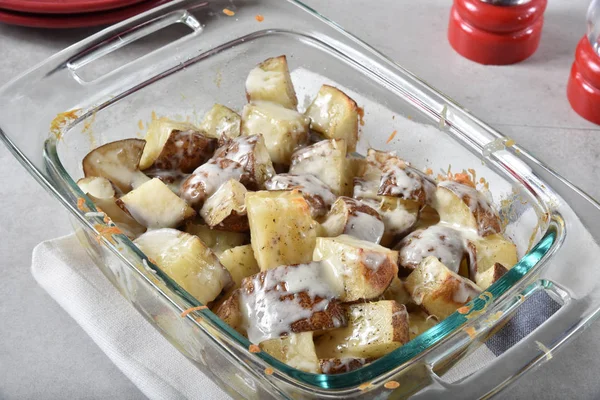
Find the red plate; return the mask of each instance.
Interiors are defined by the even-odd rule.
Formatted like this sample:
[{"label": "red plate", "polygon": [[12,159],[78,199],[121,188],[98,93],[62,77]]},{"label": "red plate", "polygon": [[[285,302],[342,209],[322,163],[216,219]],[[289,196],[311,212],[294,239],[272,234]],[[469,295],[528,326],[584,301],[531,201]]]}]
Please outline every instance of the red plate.
[{"label": "red plate", "polygon": [[167,3],[172,0],[149,0],[135,5],[110,11],[82,14],[55,14],[51,15],[22,13],[0,9],[0,22],[16,25],[40,28],[77,28],[112,24],[126,19],[163,4]]},{"label": "red plate", "polygon": [[145,0],[0,0],[0,9],[3,9],[22,12],[47,14],[48,13],[61,13],[65,14],[78,13],[85,13],[125,7],[144,1]]}]

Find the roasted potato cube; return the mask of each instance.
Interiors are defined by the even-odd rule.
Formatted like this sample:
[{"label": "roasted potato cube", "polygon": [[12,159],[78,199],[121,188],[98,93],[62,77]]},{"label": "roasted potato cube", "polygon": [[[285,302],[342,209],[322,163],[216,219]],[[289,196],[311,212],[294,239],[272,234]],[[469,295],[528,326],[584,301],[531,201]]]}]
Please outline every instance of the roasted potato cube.
[{"label": "roasted potato cube", "polygon": [[148,231],[133,242],[164,272],[199,301],[205,304],[214,300],[223,290],[227,290],[233,283],[231,276],[225,267],[219,261],[217,257],[198,237],[173,229],[166,228]]},{"label": "roasted potato cube", "polygon": [[380,181],[380,177],[376,179],[370,179],[359,177],[353,177],[353,192],[352,196],[353,198],[362,200],[369,199],[375,200],[382,197],[377,194],[378,192]]},{"label": "roasted potato cube", "polygon": [[313,259],[317,261],[323,260],[324,264],[329,265],[344,287],[344,292],[340,299],[345,302],[349,302],[364,299],[373,299],[382,295],[398,272],[397,263],[397,252],[367,241],[357,239],[348,235],[341,235],[335,238],[317,238]]},{"label": "roasted potato cube", "polygon": [[354,152],[356,149],[356,144],[358,140],[358,108],[357,103],[339,89],[328,85],[322,85],[316,97],[308,108],[305,115],[311,118],[311,129],[316,131],[331,139],[344,139],[348,152]]},{"label": "roasted potato cube", "polygon": [[246,194],[246,207],[251,233],[251,242],[254,253],[262,272],[281,265],[287,265],[311,262],[317,233],[317,224],[311,217],[309,205],[299,192],[295,191],[274,192],[262,191]]},{"label": "roasted potato cube", "polygon": [[265,183],[266,188],[271,191],[284,190],[296,190],[300,192],[308,203],[311,209],[311,214],[313,218],[317,218],[326,214],[331,206],[336,200],[336,196],[332,193],[328,187],[316,177],[312,175],[296,175],[283,173],[276,175]]},{"label": "roasted potato cube", "polygon": [[387,159],[396,156],[392,153],[384,152],[372,149],[368,149],[366,158],[360,161],[352,161],[353,167],[353,197],[357,199],[374,199],[378,200],[382,197],[378,193],[384,166]]},{"label": "roasted potato cube", "polygon": [[466,250],[464,240],[461,232],[450,227],[438,225],[434,225],[426,229],[414,231],[403,239],[395,248],[399,253],[399,258],[398,263],[401,276],[406,276],[419,266],[422,261],[429,256],[433,256],[440,260],[442,264],[452,271],[458,274],[462,260],[466,257]]},{"label": "roasted potato cube", "polygon": [[319,373],[320,369],[319,361],[316,355],[312,332],[303,332],[301,333],[290,334],[287,336],[267,340],[260,343],[260,348],[265,352],[282,362],[292,367],[306,372]]},{"label": "roasted potato cube", "polygon": [[117,204],[124,210],[128,212],[137,222],[146,227],[151,229],[164,228],[172,228],[177,226],[187,219],[194,217],[196,213],[187,203],[176,195],[159,179],[153,178],[117,200]]},{"label": "roasted potato cube", "polygon": [[243,182],[248,182],[248,176],[242,165],[232,160],[220,158],[214,158],[197,168],[181,185],[180,192],[180,197],[184,199],[188,204],[196,209],[200,209],[206,199],[213,195],[221,185],[231,179]]},{"label": "roasted potato cube", "polygon": [[289,172],[296,175],[309,174],[315,176],[330,188],[330,189],[336,196],[349,195],[352,193],[352,183],[351,168],[348,168],[346,157],[346,147],[343,139],[334,139],[318,142],[310,146],[296,151],[292,157],[292,163]]},{"label": "roasted potato cube", "polygon": [[322,373],[327,374],[338,374],[350,372],[360,368],[365,365],[374,360],[375,358],[344,357],[343,357],[341,358],[335,358],[321,359],[319,360],[320,366]]},{"label": "roasted potato cube", "polygon": [[245,336],[247,335],[245,327],[243,311],[240,302],[241,291],[238,289],[233,291],[229,297],[225,296],[224,302],[223,300],[212,306],[215,314],[236,331]]},{"label": "roasted potato cube", "polygon": [[200,130],[206,133],[206,135],[212,138],[219,139],[223,138],[232,139],[240,136],[241,132],[241,117],[237,113],[225,106],[220,104],[214,104],[212,108],[206,113],[199,127]]},{"label": "roasted potato cube", "polygon": [[212,230],[208,226],[192,220],[186,223],[184,231],[193,235],[198,236],[203,243],[210,248],[215,254],[220,255],[226,250],[249,243],[249,235],[246,233],[232,232],[216,230]]},{"label": "roasted potato cube", "polygon": [[171,120],[167,118],[163,117],[158,119],[153,119],[150,123],[145,138],[146,143],[139,161],[139,169],[144,170],[150,168],[158,158],[171,135],[175,131],[197,131],[196,127],[190,123]]},{"label": "roasted potato cube", "polygon": [[478,274],[482,273],[493,267],[497,262],[508,269],[512,268],[518,261],[516,245],[499,234],[494,234],[481,238],[467,240],[467,245],[469,265],[469,277],[475,280]]},{"label": "roasted potato cube", "polygon": [[107,178],[94,176],[82,178],[77,181],[77,184],[82,191],[87,194],[90,194],[97,198],[106,199],[112,199],[116,197],[115,189],[113,185]]},{"label": "roasted potato cube", "polygon": [[389,246],[396,242],[397,238],[403,236],[413,228],[418,220],[420,213],[419,209],[419,204],[415,201],[392,197],[382,196],[378,196],[375,198],[365,198],[360,201],[369,206],[377,211],[381,217],[385,228],[381,243],[383,245]]},{"label": "roasted potato cube", "polygon": [[147,228],[140,224],[129,214],[120,208],[116,202],[117,200],[115,191],[111,183],[108,179],[101,177],[88,177],[80,179],[77,183],[83,192],[93,201],[97,208],[103,212],[131,239],[133,239],[145,232]]},{"label": "roasted potato cube", "polygon": [[243,279],[249,276],[259,273],[260,269],[256,261],[251,245],[245,245],[239,246],[223,251],[219,256],[219,259],[222,264],[230,272],[236,289],[240,286]]},{"label": "roasted potato cube", "polygon": [[486,289],[498,280],[505,274],[509,271],[501,263],[496,263],[491,267],[482,272],[477,273],[475,276],[475,281],[477,285],[481,288],[485,290]]},{"label": "roasted potato cube", "polygon": [[245,202],[246,188],[238,181],[231,179],[225,183],[210,197],[205,202],[200,212],[200,214],[209,227],[215,229],[219,229],[236,232],[244,232],[249,230],[248,220],[246,210]]},{"label": "roasted potato cube", "polygon": [[244,107],[242,115],[242,135],[246,136],[262,134],[264,138],[265,144],[272,162],[284,165],[289,165],[292,154],[298,148],[307,144],[309,137],[309,119],[297,112],[286,108],[276,103],[261,101],[253,101]]},{"label": "roasted potato cube", "polygon": [[497,233],[501,233],[501,221],[496,211],[482,193],[472,187],[451,181],[445,181],[439,183],[438,187],[435,193],[433,206],[439,214],[441,221],[451,224],[455,224],[470,229],[476,230],[480,236],[488,236]]},{"label": "roasted potato cube", "polygon": [[277,103],[289,109],[296,109],[298,102],[289,71],[286,56],[281,56],[267,59],[250,71],[245,84],[246,90],[246,94],[248,101],[254,101],[259,100]]},{"label": "roasted potato cube", "polygon": [[417,310],[409,313],[409,328],[410,340],[412,340],[416,337],[425,332],[435,325],[437,325],[438,321],[434,316],[428,314],[421,310]]},{"label": "roasted potato cube", "polygon": [[347,357],[372,358],[378,358],[396,349],[409,341],[409,329],[408,314],[404,305],[399,305],[395,301],[384,300],[376,302],[348,305],[348,323],[347,327],[337,329],[329,331],[315,339],[315,345],[317,354],[320,359]]},{"label": "roasted potato cube", "polygon": [[426,176],[410,166],[404,161],[395,156],[390,156],[385,162],[382,170],[382,174],[378,191],[378,195],[397,197],[407,200],[411,200],[415,201],[421,205],[423,205],[431,201],[434,195],[435,189],[435,183],[431,181]]},{"label": "roasted potato cube", "polygon": [[379,243],[384,233],[384,224],[378,212],[372,208],[356,200],[349,197],[342,196],[337,199],[332,208],[321,225],[321,227],[328,237],[335,237],[344,234],[349,235],[361,240],[369,241],[375,243]]},{"label": "roasted potato cube", "polygon": [[481,289],[468,279],[462,277],[450,270],[440,262],[436,257],[431,256],[424,259],[420,264],[408,277],[405,282],[405,285],[415,303],[422,306],[426,310],[428,314],[436,316],[440,321],[446,318],[459,308],[479,295]]},{"label": "roasted potato cube", "polygon": [[269,339],[277,338],[286,334],[313,331],[321,331],[345,326],[346,318],[343,308],[337,300],[343,290],[331,269],[319,262],[312,263],[277,267],[246,278],[242,282],[240,299],[249,340],[253,343],[259,343]]},{"label": "roasted potato cube", "polygon": [[139,139],[127,139],[108,143],[96,148],[86,155],[82,162],[83,169],[85,177],[103,177],[107,179],[122,193],[128,193],[131,189],[139,186],[150,179],[144,173],[140,171],[140,158],[146,146],[146,141]]},{"label": "roasted potato cube", "polygon": [[383,295],[383,299],[388,300],[393,300],[397,303],[406,305],[412,303],[412,299],[406,288],[404,283],[395,275],[389,287],[384,291]]},{"label": "roasted potato cube", "polygon": [[197,131],[193,130],[182,131],[178,130],[172,130],[161,150],[158,156],[153,163],[153,167],[159,170],[169,170],[180,171],[184,173],[190,173],[211,158],[217,147],[217,140],[213,138],[208,137]]},{"label": "roasted potato cube", "polygon": [[272,163],[262,135],[252,135],[250,136],[242,136],[228,141],[216,151],[214,158],[225,158],[239,163],[249,175],[249,183],[253,189],[263,189],[265,181],[276,175]]}]

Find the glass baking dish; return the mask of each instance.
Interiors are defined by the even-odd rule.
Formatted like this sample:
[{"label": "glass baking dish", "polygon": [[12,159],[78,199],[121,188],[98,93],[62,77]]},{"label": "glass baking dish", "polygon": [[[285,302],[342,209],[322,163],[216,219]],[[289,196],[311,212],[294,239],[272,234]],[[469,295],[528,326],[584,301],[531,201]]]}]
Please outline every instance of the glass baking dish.
[{"label": "glass baking dish", "polygon": [[[0,89],[0,137],[29,172],[72,213],[76,233],[100,269],[117,288],[176,347],[235,398],[391,398],[482,397],[495,394],[531,368],[545,360],[597,316],[600,305],[600,281],[592,279],[600,264],[600,205],[531,156],[527,152],[409,72],[303,4],[292,0],[236,1],[211,1],[178,0],[109,28],[61,52]],[[153,114],[197,122],[215,101],[239,110],[244,103],[243,85],[248,71],[261,60],[286,53],[300,103],[316,93],[321,83],[333,83],[349,93],[365,110],[358,150],[363,155],[368,147],[395,151],[418,167],[446,173],[472,169],[488,184],[506,226],[506,233],[518,246],[520,261],[511,271],[470,304],[467,312],[456,313],[406,345],[360,369],[341,375],[310,374],[290,367],[262,352],[250,353],[248,340],[227,326],[207,308],[180,317],[183,310],[202,305],[159,270],[124,235],[113,235],[91,202],[74,183],[82,176],[80,163],[86,152],[104,143],[142,134],[143,125]],[[524,301],[542,289],[562,306],[558,312],[486,367],[452,384],[441,378],[447,370],[480,345],[514,314]],[[185,29],[187,34],[124,64],[114,51],[173,25]]]}]

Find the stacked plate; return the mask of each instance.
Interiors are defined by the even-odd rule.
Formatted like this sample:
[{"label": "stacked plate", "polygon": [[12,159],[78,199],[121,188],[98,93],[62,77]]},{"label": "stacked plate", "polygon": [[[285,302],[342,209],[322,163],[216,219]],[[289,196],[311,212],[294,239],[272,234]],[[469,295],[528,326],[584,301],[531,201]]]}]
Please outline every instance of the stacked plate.
[{"label": "stacked plate", "polygon": [[112,24],[148,10],[159,5],[166,3],[171,0],[0,0],[0,22],[24,26],[46,28],[74,28]]}]

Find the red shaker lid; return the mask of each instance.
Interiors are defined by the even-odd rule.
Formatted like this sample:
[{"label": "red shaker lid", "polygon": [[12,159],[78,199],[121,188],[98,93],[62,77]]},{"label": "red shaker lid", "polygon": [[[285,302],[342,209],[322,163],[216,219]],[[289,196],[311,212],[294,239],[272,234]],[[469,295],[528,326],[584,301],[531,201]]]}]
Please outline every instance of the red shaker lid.
[{"label": "red shaker lid", "polygon": [[451,45],[458,53],[471,60],[482,64],[501,65],[513,64],[528,58],[536,51],[540,39],[543,23],[543,14],[547,4],[547,0],[531,0],[525,4],[505,6],[491,4],[478,0],[455,0],[451,9],[448,33],[448,38]]},{"label": "red shaker lid", "polygon": [[600,124],[600,56],[594,50],[586,35],[579,42],[575,54],[575,60],[572,66],[567,87],[567,96],[572,108],[580,115],[584,118],[596,124]]}]

